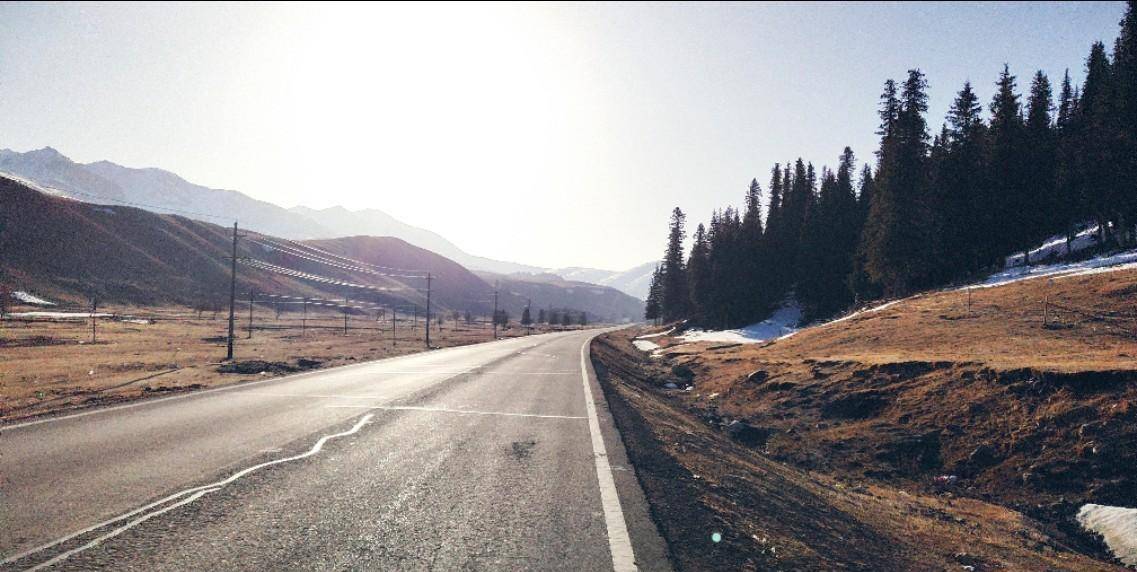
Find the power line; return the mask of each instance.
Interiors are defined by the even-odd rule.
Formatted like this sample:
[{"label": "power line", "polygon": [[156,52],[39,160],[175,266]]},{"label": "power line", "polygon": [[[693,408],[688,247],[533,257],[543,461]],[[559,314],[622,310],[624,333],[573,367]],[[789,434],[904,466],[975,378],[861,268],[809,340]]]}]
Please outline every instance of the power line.
[{"label": "power line", "polygon": [[324,258],[308,254],[296,249],[280,244],[268,239],[250,239],[250,241],[261,246],[280,253],[344,270],[379,276],[395,278],[426,278],[421,275],[396,274],[384,273],[359,266],[346,264],[328,260]]},{"label": "power line", "polygon": [[257,269],[295,278],[334,285],[376,291],[393,291],[410,290],[409,288],[403,287],[380,287],[348,282],[272,264],[262,260],[250,258],[240,260],[242,263]]},{"label": "power line", "polygon": [[[346,264],[358,269],[372,269],[386,272],[378,275],[397,277],[416,278],[424,279],[427,275],[423,271],[377,265],[337,254],[303,243],[288,239],[280,239],[266,236],[262,234],[260,240],[268,242],[271,248],[283,249],[316,259],[329,264]],[[289,244],[283,244],[279,241],[283,241]]]}]

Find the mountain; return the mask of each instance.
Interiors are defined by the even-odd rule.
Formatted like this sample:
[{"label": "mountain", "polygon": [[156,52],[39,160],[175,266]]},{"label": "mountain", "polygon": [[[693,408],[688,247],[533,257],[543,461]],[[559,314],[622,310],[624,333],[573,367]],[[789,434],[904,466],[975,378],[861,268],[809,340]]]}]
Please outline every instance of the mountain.
[{"label": "mountain", "polygon": [[[88,203],[45,193],[0,175],[0,285],[65,302],[84,303],[92,293],[104,301],[142,305],[170,304],[219,309],[228,303],[232,229],[178,215],[160,214],[133,207]],[[440,311],[468,311],[483,317],[493,309],[493,286],[455,261],[394,237],[354,236],[296,242],[250,231],[239,241],[238,293],[243,299],[250,291],[288,296],[349,299],[359,304],[426,308],[426,272],[431,274],[432,307]],[[586,311],[595,322],[639,319],[643,303],[611,288],[569,281],[548,274],[540,280],[503,278],[498,303],[516,320],[530,297],[535,308],[551,306]]]},{"label": "mountain", "polygon": [[24,153],[20,153],[7,149],[0,149],[0,171],[10,173],[29,180],[64,195],[89,202],[118,202],[128,200],[125,191],[116,184],[88,170],[82,165],[75,163],[52,147],[46,147]]},{"label": "mountain", "polygon": [[646,300],[652,275],[659,262],[651,261],[615,274],[597,283],[614,288],[642,300]]},{"label": "mountain", "polygon": [[451,242],[437,233],[407,224],[376,208],[353,211],[340,206],[319,209],[297,206],[289,210],[294,213],[301,215],[332,231],[329,236],[360,235],[395,236],[417,246],[431,250],[454,260],[471,269],[502,273],[525,272],[539,272],[544,270],[538,267],[480,257],[467,253]]},{"label": "mountain", "polygon": [[218,223],[228,223],[237,218],[241,227],[296,240],[360,235],[391,236],[450,258],[468,267],[498,272],[542,271],[537,267],[470,255],[437,233],[404,223],[377,209],[354,211],[339,207],[318,210],[305,207],[284,208],[271,203],[255,199],[236,191],[211,188],[189,182],[174,173],[156,168],[130,168],[108,161],[83,164],[75,162],[51,147],[21,153],[7,149],[0,150],[0,171],[25,179],[52,192],[83,201],[104,204],[130,204],[154,212],[169,214],[181,214]]},{"label": "mountain", "polygon": [[[6,149],[0,150],[0,173],[6,173],[48,192],[85,202],[110,205],[132,205],[155,213],[184,215],[194,219],[228,225],[235,217],[243,228],[294,240],[325,239],[348,236],[390,236],[441,255],[471,269],[504,274],[523,272],[536,274],[548,271],[543,268],[471,255],[437,233],[405,223],[380,210],[368,209],[353,211],[339,206],[321,209],[299,206],[287,209],[265,201],[254,199],[237,191],[211,188],[187,181],[175,173],[156,168],[130,168],[108,161],[99,161],[86,164],[76,163],[52,147],[22,153]],[[552,271],[568,280],[607,285],[639,298],[646,298],[653,263],[622,272],[585,268],[565,268]]]},{"label": "mountain", "polygon": [[271,203],[254,199],[236,191],[211,188],[191,183],[171,172],[155,168],[128,168],[109,161],[99,161],[79,166],[122,189],[127,200],[154,212],[169,213],[176,211],[201,214],[217,223],[230,223],[236,217],[242,227],[291,239],[304,239],[330,236],[331,231],[312,220]]},{"label": "mountain", "polygon": [[521,300],[520,305],[513,301],[514,306],[505,306],[514,318],[519,318],[521,309],[527,301],[531,299],[535,320],[537,309],[546,308],[581,310],[587,311],[594,322],[599,318],[605,321],[616,322],[639,321],[643,315],[643,302],[614,288],[582,282],[565,280],[560,276],[548,273],[540,274],[518,273],[505,275],[481,271],[477,273],[485,282],[497,284],[500,292],[510,295],[515,300]]},{"label": "mountain", "polygon": [[[172,304],[213,308],[227,304],[230,272],[231,229],[175,215],[156,214],[138,208],[93,204],[47,195],[5,177],[0,177],[0,283],[14,290],[33,291],[51,298],[80,303],[93,293],[103,300],[143,305]],[[239,267],[237,289],[241,296],[250,291],[307,297],[343,298],[385,305],[425,305],[424,280],[394,272],[380,272],[342,263],[328,265],[320,260],[335,260],[334,254],[434,272],[439,276],[432,301],[440,310],[451,309],[486,314],[492,309],[491,286],[450,259],[391,237],[353,237],[297,243],[253,233],[240,241],[238,257],[263,261],[259,269],[247,263]],[[323,281],[304,279],[273,271],[269,264],[323,277]],[[371,289],[349,288],[344,284],[365,284]],[[333,255],[314,254],[316,247]]]},{"label": "mountain", "polygon": [[612,287],[641,300],[646,300],[650,283],[651,277],[658,262],[652,261],[620,272],[586,267],[568,267],[549,270],[547,272],[558,275],[566,280],[585,282]]}]

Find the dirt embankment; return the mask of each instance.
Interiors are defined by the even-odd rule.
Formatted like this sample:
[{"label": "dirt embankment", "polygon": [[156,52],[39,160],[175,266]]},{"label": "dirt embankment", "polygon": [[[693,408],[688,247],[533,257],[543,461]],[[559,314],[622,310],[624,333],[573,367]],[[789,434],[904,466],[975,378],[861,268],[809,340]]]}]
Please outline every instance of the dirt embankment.
[{"label": "dirt embankment", "polygon": [[[786,543],[778,568],[836,567],[888,569],[1029,569],[1110,567],[1112,561],[1098,538],[1083,532],[1073,518],[1083,502],[1132,506],[1137,488],[1137,343],[1125,321],[1137,290],[1136,272],[1120,272],[1052,281],[1038,280],[973,292],[968,312],[965,292],[932,293],[766,345],[684,344],[679,338],[654,337],[663,347],[656,358],[631,346],[631,330],[610,335],[595,343],[595,354],[607,367],[606,388],[633,411],[622,416],[645,426],[656,455],[649,467],[666,457],[687,485],[657,485],[657,494],[694,498],[711,521],[701,520],[697,510],[671,525],[673,546],[697,546],[701,528],[689,540],[674,544],[694,522],[733,524],[732,535],[703,554],[696,549],[688,568],[711,562],[728,566],[743,562],[762,570],[769,564],[758,539],[776,536]],[[733,553],[738,561],[698,560]],[[1055,306],[1080,309],[1082,316],[1054,311]],[[657,514],[665,531],[668,513]],[[641,477],[651,495],[650,475]]]},{"label": "dirt embankment", "polygon": [[663,384],[683,381],[670,368],[649,360],[631,346],[628,333],[624,332],[599,337],[592,349],[598,374],[631,459],[652,506],[653,516],[670,547],[675,565],[683,570],[827,570],[1110,570],[1114,567],[1086,556],[1047,532],[1042,524],[1028,516],[996,504],[944,491],[938,494],[880,481],[812,470],[772,458],[760,450],[766,431],[712,422],[687,406],[680,394],[689,392],[663,389]]}]

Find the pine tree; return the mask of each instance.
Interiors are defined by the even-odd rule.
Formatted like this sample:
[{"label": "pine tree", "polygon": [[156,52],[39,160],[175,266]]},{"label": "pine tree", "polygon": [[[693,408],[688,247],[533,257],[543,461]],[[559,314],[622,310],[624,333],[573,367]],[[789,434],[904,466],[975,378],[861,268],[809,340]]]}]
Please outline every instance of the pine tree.
[{"label": "pine tree", "polygon": [[878,153],[880,167],[875,182],[874,198],[862,245],[866,259],[866,270],[871,280],[880,284],[887,296],[906,295],[925,283],[930,272],[927,236],[927,173],[926,166],[929,138],[923,114],[927,111],[927,83],[921,71],[911,69],[902,89],[899,103],[895,103],[895,85],[889,80],[882,98],[886,103],[881,110],[882,145]]},{"label": "pine tree", "polygon": [[1077,112],[1077,96],[1072,86],[1068,68],[1065,72],[1060,93],[1057,118],[1055,127],[1056,135],[1056,193],[1059,203],[1055,214],[1066,234],[1067,250],[1071,247],[1079,226],[1086,216],[1086,210],[1082,201],[1083,193],[1077,177],[1077,133],[1075,120]]},{"label": "pine tree", "polygon": [[988,247],[985,258],[988,263],[997,263],[1005,254],[1030,247],[1030,222],[1028,201],[1030,193],[1024,188],[1027,171],[1025,147],[1026,141],[1019,94],[1016,91],[1016,79],[1009,71],[1009,66],[1005,65],[996,84],[997,90],[990,106],[991,116],[987,161],[987,183],[990,187],[989,207],[992,218],[990,226],[984,230],[988,236]]},{"label": "pine tree", "polygon": [[1024,182],[1026,187],[1026,215],[1028,219],[1027,239],[1028,245],[1036,243],[1063,229],[1063,222],[1056,213],[1060,212],[1061,198],[1057,189],[1057,143],[1052,116],[1053,107],[1051,83],[1040,69],[1033,78],[1027,104],[1025,142],[1026,178]]},{"label": "pine tree", "polygon": [[521,324],[524,326],[528,326],[533,323],[531,317],[530,308],[527,306],[523,308],[521,319]]},{"label": "pine tree", "polygon": [[[654,323],[661,318],[661,312],[660,303],[662,283],[661,276],[661,267],[657,265],[653,273],[649,283],[649,289],[647,298],[645,302],[645,311],[644,318]],[[548,317],[549,323],[553,323],[554,320],[551,311]]]},{"label": "pine tree", "polygon": [[740,276],[744,299],[740,309],[742,314],[739,318],[744,321],[756,319],[768,310],[770,292],[776,288],[766,275],[765,269],[767,265],[765,254],[764,233],[761,209],[761,189],[757,179],[752,179],[745,198],[745,210],[741,220],[739,253],[739,264],[742,271]]},{"label": "pine tree", "polygon": [[966,81],[948,112],[944,155],[933,173],[937,214],[938,254],[941,260],[941,270],[938,277],[943,281],[976,271],[984,264],[985,230],[998,223],[989,214],[991,189],[986,183],[984,160],[985,160],[987,131],[982,119],[982,107],[970,83]]},{"label": "pine tree", "polygon": [[692,309],[691,314],[696,321],[704,322],[711,311],[711,306],[714,298],[712,290],[713,284],[711,280],[710,253],[706,230],[701,222],[697,227],[693,237],[693,243],[687,265],[687,270]]},{"label": "pine tree", "polygon": [[1117,238],[1111,228],[1125,226],[1119,218],[1119,209],[1131,193],[1126,191],[1123,166],[1129,160],[1119,155],[1126,149],[1124,133],[1118,121],[1112,68],[1101,42],[1095,42],[1087,61],[1087,73],[1074,121],[1076,151],[1074,158],[1075,177],[1082,192],[1082,203],[1087,212],[1099,224],[1102,242],[1111,242]]},{"label": "pine tree", "polygon": [[1120,166],[1120,180],[1128,183],[1127,189],[1120,189],[1121,207],[1124,211],[1124,216],[1130,226],[1137,221],[1137,191],[1134,187],[1134,181],[1137,181],[1137,0],[1129,0],[1125,14],[1120,23],[1121,29],[1115,44],[1113,59],[1113,70],[1115,89],[1115,104],[1120,134],[1118,138],[1121,147],[1117,153],[1122,162]]},{"label": "pine tree", "polygon": [[662,318],[666,321],[681,319],[687,316],[689,309],[688,281],[684,261],[683,242],[685,238],[685,215],[679,207],[673,208],[669,229],[668,244],[663,261],[662,274],[662,285],[660,302]]},{"label": "pine tree", "polygon": [[866,164],[862,169],[859,192],[857,198],[857,213],[856,240],[851,246],[853,253],[851,273],[848,282],[848,286],[852,293],[854,302],[878,298],[881,294],[879,286],[872,281],[866,269],[867,259],[867,254],[864,247],[865,241],[865,227],[874,197],[874,180],[871,166]]}]

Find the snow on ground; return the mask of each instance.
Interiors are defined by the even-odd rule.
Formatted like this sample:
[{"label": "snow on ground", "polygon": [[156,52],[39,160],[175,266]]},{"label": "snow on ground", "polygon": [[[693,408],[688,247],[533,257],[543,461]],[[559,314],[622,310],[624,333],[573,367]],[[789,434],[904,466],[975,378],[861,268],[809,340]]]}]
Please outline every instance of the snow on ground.
[{"label": "snow on ground", "polygon": [[[1098,227],[1094,225],[1084,229],[1077,233],[1071,244],[1067,246],[1066,236],[1061,234],[1052,236],[1040,246],[1030,250],[1030,261],[1035,262],[1042,262],[1052,258],[1062,258],[1074,253],[1090,248],[1098,244]],[[1023,255],[1019,253],[1005,258],[1005,267],[1023,266]]]},{"label": "snow on ground", "polygon": [[769,340],[785,337],[796,331],[801,320],[802,312],[800,307],[795,300],[790,299],[785,302],[767,320],[738,329],[717,331],[691,330],[679,338],[687,342],[705,342],[760,343]]},{"label": "snow on ground", "polygon": [[54,306],[54,303],[24,291],[12,291],[12,297],[21,302],[26,304],[44,306]]},{"label": "snow on ground", "polygon": [[984,281],[959,289],[993,287],[1023,280],[1043,277],[1058,278],[1077,276],[1128,269],[1137,267],[1137,250],[1131,250],[1092,258],[1082,261],[1033,266],[1023,266],[1012,268],[993,274]]},{"label": "snow on ground", "polygon": [[670,335],[674,332],[675,328],[672,328],[664,332],[660,332],[652,334],[645,335],[639,336],[635,339],[639,340],[643,340],[661,337]]},{"label": "snow on ground", "polygon": [[635,339],[632,344],[638,349],[646,352],[655,350],[661,347],[656,343],[649,340]]},{"label": "snow on ground", "polygon": [[4,314],[6,318],[13,319],[52,320],[85,320],[93,317],[100,318],[111,318],[114,314],[106,313],[74,312],[55,312],[34,311],[30,312],[17,312]]},{"label": "snow on ground", "polygon": [[1077,519],[1083,528],[1101,535],[1107,545],[1115,556],[1123,563],[1129,566],[1137,566],[1137,509],[1093,504],[1086,504],[1078,512]]}]

